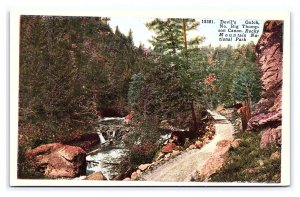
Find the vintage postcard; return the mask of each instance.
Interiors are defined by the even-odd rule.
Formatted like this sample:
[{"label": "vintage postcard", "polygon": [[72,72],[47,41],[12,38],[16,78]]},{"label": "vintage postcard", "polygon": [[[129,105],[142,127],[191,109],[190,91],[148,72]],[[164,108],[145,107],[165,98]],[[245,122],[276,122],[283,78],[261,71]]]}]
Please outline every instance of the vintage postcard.
[{"label": "vintage postcard", "polygon": [[286,186],[290,184],[290,52],[290,12],[250,12],[245,10],[184,12],[180,13],[168,12],[104,12],[40,10],[11,10],[10,47],[10,182],[11,186]]}]

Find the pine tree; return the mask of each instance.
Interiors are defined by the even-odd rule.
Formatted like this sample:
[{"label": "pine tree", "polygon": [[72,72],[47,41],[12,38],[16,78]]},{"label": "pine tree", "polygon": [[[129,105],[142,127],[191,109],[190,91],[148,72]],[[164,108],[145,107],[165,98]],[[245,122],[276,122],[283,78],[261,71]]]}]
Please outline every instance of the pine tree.
[{"label": "pine tree", "polygon": [[[158,52],[164,56],[162,59],[165,61],[161,69],[164,73],[159,75],[166,75],[166,79],[162,76],[158,77],[164,82],[160,82],[164,88],[161,91],[165,93],[161,95],[163,102],[160,102],[161,109],[165,110],[166,115],[171,117],[173,113],[183,117],[189,116],[190,113],[192,117],[193,126],[189,127],[194,131],[198,131],[198,123],[196,115],[195,104],[196,97],[199,96],[193,85],[195,78],[192,77],[191,63],[189,60],[189,51],[197,50],[199,45],[203,40],[205,38],[199,36],[188,40],[187,35],[189,31],[197,29],[200,23],[193,19],[179,19],[181,18],[172,19],[174,18],[162,19],[157,18],[145,25],[150,29],[154,31],[156,34],[150,41],[154,47],[154,51]],[[173,95],[177,95],[178,99],[173,98]],[[170,106],[165,106],[165,103]]]},{"label": "pine tree", "polygon": [[145,84],[144,83],[144,76],[140,73],[136,74],[134,74],[131,79],[131,81],[129,84],[128,97],[128,101],[131,108],[131,110],[135,111],[135,113],[143,113],[143,106],[141,105],[143,100],[143,89]]},{"label": "pine tree", "polygon": [[163,56],[154,57],[160,61],[153,65],[149,73],[146,73],[147,83],[151,91],[151,95],[153,108],[153,113],[158,116],[161,120],[165,119],[172,120],[177,120],[173,123],[180,127],[188,127],[190,123],[184,122],[190,113],[190,92],[188,76],[186,70],[185,71],[186,66],[184,61],[177,56],[164,55]]},{"label": "pine tree", "polygon": [[151,38],[150,43],[154,46],[154,51],[164,54],[175,54],[180,52],[184,50],[186,43],[191,49],[196,47],[203,41],[203,37],[196,37],[187,41],[185,36],[188,32],[192,30],[196,30],[200,23],[193,19],[187,19],[173,18],[161,19],[157,18],[147,23],[146,26],[148,29],[154,31],[156,35]]},{"label": "pine tree", "polygon": [[251,101],[256,102],[260,99],[261,85],[260,77],[258,67],[255,66],[257,65],[247,65],[242,68],[236,72],[234,79],[233,77],[232,86],[232,94],[235,100],[238,101],[246,101],[253,100]]},{"label": "pine tree", "polygon": [[133,33],[131,29],[130,29],[128,33],[127,38],[128,42],[133,46],[134,46],[133,35]]}]

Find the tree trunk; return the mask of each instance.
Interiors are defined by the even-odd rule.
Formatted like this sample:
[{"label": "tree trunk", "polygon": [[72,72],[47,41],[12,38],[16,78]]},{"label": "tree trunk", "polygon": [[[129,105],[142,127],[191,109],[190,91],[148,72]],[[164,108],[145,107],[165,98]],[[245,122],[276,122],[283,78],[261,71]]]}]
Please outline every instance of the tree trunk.
[{"label": "tree trunk", "polygon": [[[198,130],[198,126],[197,119],[195,111],[194,103],[192,99],[191,105],[191,109],[193,122],[193,126],[194,132],[197,132]],[[184,46],[186,58],[187,58],[187,45],[186,30],[186,23],[185,19],[182,19],[182,26],[183,32],[184,42]]]},{"label": "tree trunk", "polygon": [[192,100],[191,105],[192,116],[193,122],[193,126],[194,132],[197,132],[198,130],[198,125],[196,115],[194,106],[194,102]]},{"label": "tree trunk", "polygon": [[186,51],[187,49],[187,44],[186,31],[186,24],[185,19],[182,19],[183,30],[184,42],[184,47]]},{"label": "tree trunk", "polygon": [[251,98],[249,99],[248,97],[248,101],[242,103],[243,105],[240,110],[241,114],[242,126],[243,131],[245,131],[246,130],[248,125],[247,126],[249,119],[250,121],[251,115]]}]

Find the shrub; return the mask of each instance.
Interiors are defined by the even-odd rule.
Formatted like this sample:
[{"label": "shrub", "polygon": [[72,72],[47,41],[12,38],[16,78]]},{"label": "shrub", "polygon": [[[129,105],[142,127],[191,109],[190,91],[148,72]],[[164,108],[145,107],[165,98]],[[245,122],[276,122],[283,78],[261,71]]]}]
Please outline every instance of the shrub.
[{"label": "shrub", "polygon": [[127,151],[122,163],[128,168],[128,165],[134,167],[138,165],[143,163],[147,163],[151,162],[156,154],[160,147],[160,134],[157,122],[152,118],[146,117],[148,118],[142,118],[140,122],[136,122],[136,125],[132,132],[128,134],[124,140],[125,148]]}]

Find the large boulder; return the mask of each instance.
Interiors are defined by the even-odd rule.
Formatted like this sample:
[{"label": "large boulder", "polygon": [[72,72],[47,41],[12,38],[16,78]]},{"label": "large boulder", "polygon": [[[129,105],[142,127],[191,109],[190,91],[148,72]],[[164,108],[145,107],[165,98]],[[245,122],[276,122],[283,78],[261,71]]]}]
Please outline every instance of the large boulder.
[{"label": "large boulder", "polygon": [[47,176],[52,178],[56,178],[67,177],[71,178],[86,174],[86,152],[82,148],[74,146],[65,145],[58,143],[54,143],[50,144],[42,145],[36,148],[26,152],[26,156],[28,160],[32,163],[33,168],[43,173]]},{"label": "large boulder", "polygon": [[[265,131],[262,136],[261,147],[266,147],[272,144],[278,144],[281,140],[281,134],[282,108],[281,110],[282,102],[282,65],[283,43],[282,39],[283,37],[283,21],[265,21],[263,32],[256,46],[255,50],[258,62],[260,64],[262,87],[263,90],[261,99],[256,106],[253,112],[253,116],[248,123],[248,130],[259,131]],[[276,131],[276,140],[273,140],[275,129]]]}]

